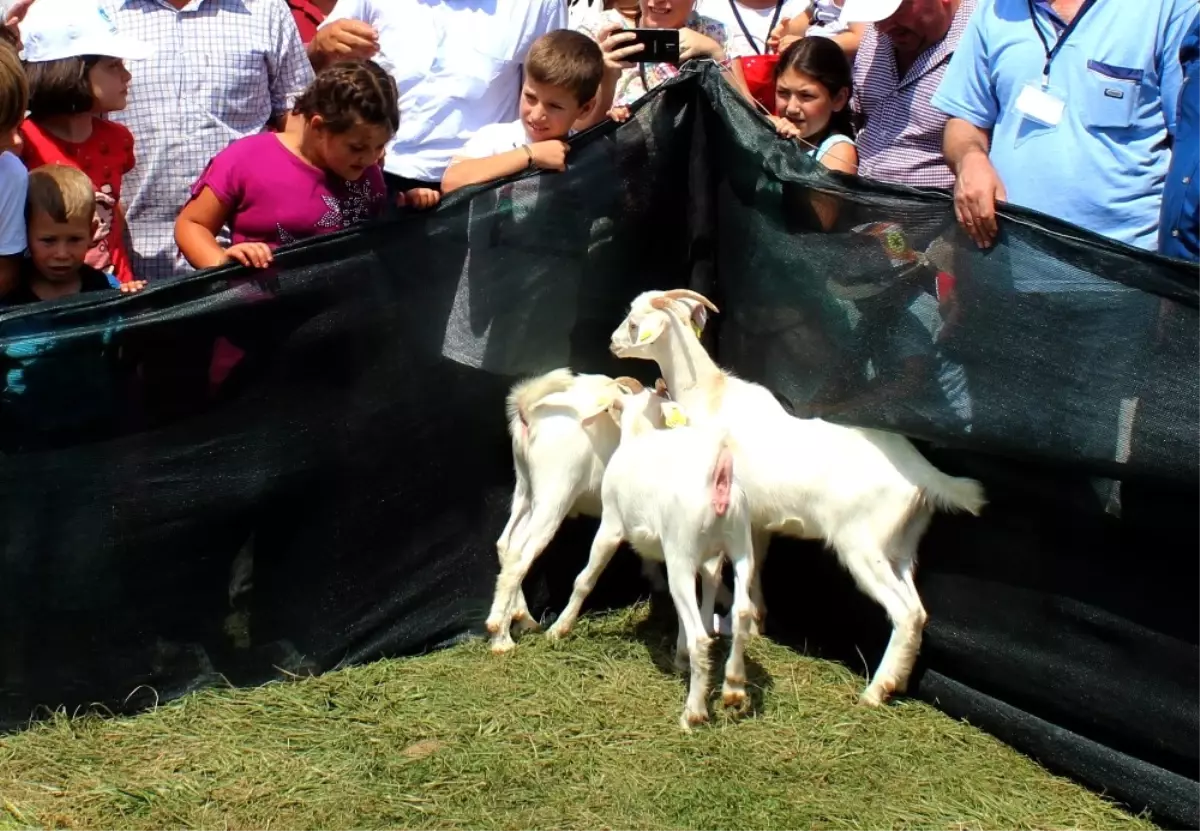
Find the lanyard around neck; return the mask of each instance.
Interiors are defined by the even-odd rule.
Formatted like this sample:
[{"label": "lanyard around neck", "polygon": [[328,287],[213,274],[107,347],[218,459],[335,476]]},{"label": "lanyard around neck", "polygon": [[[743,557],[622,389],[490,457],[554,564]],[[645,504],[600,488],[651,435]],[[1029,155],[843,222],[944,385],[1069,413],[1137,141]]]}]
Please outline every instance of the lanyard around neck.
[{"label": "lanyard around neck", "polygon": [[[731,8],[738,23],[742,31],[756,54],[762,54],[757,45],[754,38],[749,31],[740,13],[736,0],[729,0]],[[785,0],[777,0],[773,16],[768,29],[768,37],[775,28],[780,17],[782,8]]]},{"label": "lanyard around neck", "polygon": [[1051,63],[1089,9],[1095,4],[1096,0],[1086,0],[1079,9],[1069,25],[1062,31],[1053,47],[1051,47],[1037,20],[1034,0],[1027,0],[1032,24],[1039,39],[1043,46],[1046,58],[1043,70],[1043,87],[1048,86]]}]

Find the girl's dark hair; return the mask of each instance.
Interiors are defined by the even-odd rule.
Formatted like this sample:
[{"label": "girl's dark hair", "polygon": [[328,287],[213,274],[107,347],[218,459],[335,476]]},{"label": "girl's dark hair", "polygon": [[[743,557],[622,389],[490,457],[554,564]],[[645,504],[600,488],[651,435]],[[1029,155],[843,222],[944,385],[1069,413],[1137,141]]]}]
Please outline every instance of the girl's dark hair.
[{"label": "girl's dark hair", "polygon": [[28,108],[32,119],[51,116],[72,115],[90,112],[95,104],[88,72],[103,59],[99,56],[83,56],[40,62],[24,62],[24,66],[29,88],[29,99]]},{"label": "girl's dark hair", "polygon": [[853,79],[852,68],[841,47],[831,39],[821,36],[808,36],[795,41],[782,52],[775,67],[774,78],[776,82],[788,70],[809,76],[825,87],[831,97],[837,96],[843,89],[847,91],[847,103],[841,110],[832,113],[829,123],[829,132],[842,134],[853,138],[855,133],[853,116],[850,105],[850,100],[853,94]]},{"label": "girl's dark hair", "polygon": [[348,131],[360,121],[370,124],[387,126],[393,135],[398,129],[400,120],[397,85],[390,75],[373,61],[340,61],[322,70],[295,102],[293,110],[296,114],[309,118],[319,114],[330,131],[336,134]]}]

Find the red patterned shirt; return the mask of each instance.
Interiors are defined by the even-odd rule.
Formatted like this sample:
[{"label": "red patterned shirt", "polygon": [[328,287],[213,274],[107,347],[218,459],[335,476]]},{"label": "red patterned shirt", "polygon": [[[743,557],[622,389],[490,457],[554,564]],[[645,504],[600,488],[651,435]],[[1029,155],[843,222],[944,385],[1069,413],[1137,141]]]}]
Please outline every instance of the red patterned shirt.
[{"label": "red patterned shirt", "polygon": [[59,163],[79,168],[91,178],[95,190],[96,215],[100,222],[98,241],[88,252],[86,263],[102,271],[112,271],[121,283],[135,279],[125,247],[123,214],[118,208],[121,191],[122,177],[133,168],[135,162],[132,133],[122,125],[96,117],[90,137],[81,142],[69,142],[48,133],[31,120],[26,120],[19,129],[23,140],[22,160],[30,170],[45,164]]}]

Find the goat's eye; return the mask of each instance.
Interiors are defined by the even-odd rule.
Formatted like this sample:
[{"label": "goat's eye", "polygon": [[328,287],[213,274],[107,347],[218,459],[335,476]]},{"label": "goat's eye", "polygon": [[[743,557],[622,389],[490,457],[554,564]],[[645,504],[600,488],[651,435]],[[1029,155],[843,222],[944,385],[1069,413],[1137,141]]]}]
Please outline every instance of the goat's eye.
[{"label": "goat's eye", "polygon": [[637,323],[633,321],[629,321],[629,332],[635,335],[637,331]]}]

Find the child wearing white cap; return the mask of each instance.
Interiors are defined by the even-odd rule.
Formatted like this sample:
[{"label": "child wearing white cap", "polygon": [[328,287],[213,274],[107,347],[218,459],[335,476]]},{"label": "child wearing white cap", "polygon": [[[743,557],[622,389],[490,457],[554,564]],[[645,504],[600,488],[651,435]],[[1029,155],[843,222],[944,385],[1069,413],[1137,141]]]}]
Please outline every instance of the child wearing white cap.
[{"label": "child wearing white cap", "polygon": [[22,24],[23,59],[30,87],[29,116],[21,128],[22,159],[30,170],[52,162],[81,168],[93,180],[99,224],[96,237],[86,259],[88,265],[115,276],[123,284],[135,279],[124,244],[124,220],[119,204],[122,178],[135,164],[133,137],[127,128],[100,116],[125,109],[131,76],[124,62],[149,58],[154,48],[120,34],[112,21],[94,0],[37,0],[30,8]]}]

